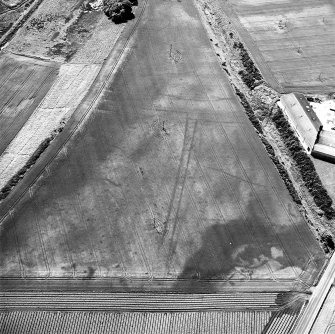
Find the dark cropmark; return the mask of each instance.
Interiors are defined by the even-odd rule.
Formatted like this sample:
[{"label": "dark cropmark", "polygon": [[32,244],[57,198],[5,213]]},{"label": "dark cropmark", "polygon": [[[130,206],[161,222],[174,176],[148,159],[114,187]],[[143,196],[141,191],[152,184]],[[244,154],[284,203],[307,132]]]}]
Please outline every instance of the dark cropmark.
[{"label": "dark cropmark", "polygon": [[[38,275],[52,279],[62,276],[92,284],[108,276],[115,284],[112,289],[117,289],[117,278],[128,290],[145,282],[147,291],[163,287],[164,291],[204,291],[196,286],[207,280],[212,280],[206,292],[217,289],[216,281],[220,280],[221,290],[235,286],[258,285],[258,279],[264,279],[269,286],[292,286],[298,278],[307,285],[313,282],[324,261],[324,255],[308,228],[264,148],[211,48],[208,38],[192,1],[157,1],[150,2],[136,32],[136,43],[112,81],[107,84],[96,109],[92,111],[84,126],[76,134],[49,167],[42,178],[27,192],[3,225],[0,235],[0,267],[2,275],[32,278]],[[179,61],[171,57],[177,49]]]},{"label": "dark cropmark", "polygon": [[[235,219],[229,221],[224,224],[218,223],[206,229],[202,236],[201,247],[193,254],[188,259],[179,278],[184,279],[189,279],[188,285],[183,282],[177,281],[173,289],[179,291],[181,285],[185,292],[192,293],[203,285],[203,281],[214,279],[220,279],[228,281],[237,273],[242,274],[245,280],[252,279],[253,271],[258,269],[264,266],[269,268],[269,262],[272,258],[271,247],[260,249],[260,243],[267,245],[271,245],[273,241],[268,237],[264,236],[262,240],[257,241],[251,237],[251,233],[240,233],[245,230],[245,225],[255,218],[254,208],[258,204],[250,202],[247,211],[247,218]],[[295,266],[303,270],[306,263],[304,258],[298,253],[291,253],[289,262],[285,256],[279,256],[275,259],[280,265],[284,269],[294,263]],[[292,239],[292,235],[297,232],[290,226],[278,234],[278,240]],[[222,243],[227,234],[228,230],[234,234],[234,241],[230,244],[226,244]],[[215,286],[208,286],[208,293],[216,293]],[[213,260],[213,248],[215,249],[216,256]],[[229,281],[230,285],[234,286],[234,281]]]}]

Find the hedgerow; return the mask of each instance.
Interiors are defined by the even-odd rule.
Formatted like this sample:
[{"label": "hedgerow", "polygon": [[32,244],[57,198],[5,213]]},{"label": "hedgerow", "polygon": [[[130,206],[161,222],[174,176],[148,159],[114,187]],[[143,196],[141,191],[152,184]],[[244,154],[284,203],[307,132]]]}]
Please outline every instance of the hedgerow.
[{"label": "hedgerow", "polygon": [[332,205],[332,200],[329,196],[320,179],[310,158],[301,145],[290,126],[281,109],[279,107],[278,109],[272,118],[276,127],[279,131],[280,135],[294,160],[299,170],[305,185],[312,196],[316,205],[323,211],[327,219],[335,218],[335,211]]},{"label": "hedgerow", "polygon": [[233,46],[235,49],[239,49],[240,57],[243,65],[245,69],[238,72],[242,79],[249,89],[253,89],[258,85],[258,81],[262,80],[263,79],[261,74],[254,64],[243,44],[240,41],[239,43],[235,42]]},{"label": "hedgerow", "polygon": [[259,133],[263,134],[263,130],[258,119],[255,115],[253,111],[244,94],[235,86],[234,86],[236,93],[239,96],[241,103],[243,106],[249,119],[255,128]]},{"label": "hedgerow", "polygon": [[326,232],[322,234],[320,240],[323,246],[325,253],[329,253],[329,252],[334,250],[335,247],[333,239],[331,235],[327,232]]},{"label": "hedgerow", "polygon": [[47,149],[51,142],[56,136],[59,133],[63,130],[64,125],[63,123],[60,127],[56,130],[38,146],[37,150],[35,151],[26,163],[8,182],[0,191],[0,201],[4,199],[8,196],[10,192],[19,182],[24,176],[29,169],[34,165],[43,152]]}]

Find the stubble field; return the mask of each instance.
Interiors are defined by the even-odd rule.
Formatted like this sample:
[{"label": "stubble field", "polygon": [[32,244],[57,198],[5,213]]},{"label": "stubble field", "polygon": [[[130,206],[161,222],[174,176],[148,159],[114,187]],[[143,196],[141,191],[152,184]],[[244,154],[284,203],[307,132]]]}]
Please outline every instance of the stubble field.
[{"label": "stubble field", "polygon": [[177,278],[188,280],[193,292],[199,279],[216,280],[229,287],[254,281],[278,285],[312,284],[323,264],[325,257],[296,207],[231,88],[226,75],[221,69],[192,2],[151,1],[138,28],[136,42],[122,67],[104,93],[99,104],[84,127],[69,143],[39,181],[24,197],[3,223],[0,237],[1,253],[0,261],[1,277],[60,277],[85,278],[111,277],[126,281],[129,287],[137,279],[149,280],[162,279],[171,280],[169,289],[179,289]]},{"label": "stubble field", "polygon": [[333,92],[335,85],[335,45],[333,37],[335,33],[334,2],[329,0],[316,1],[306,0],[299,1],[287,0],[261,0],[257,1],[247,0],[230,0],[228,4],[221,2],[223,10],[235,17],[234,23],[261,70],[266,80],[278,91],[287,92],[295,91],[319,93]]}]

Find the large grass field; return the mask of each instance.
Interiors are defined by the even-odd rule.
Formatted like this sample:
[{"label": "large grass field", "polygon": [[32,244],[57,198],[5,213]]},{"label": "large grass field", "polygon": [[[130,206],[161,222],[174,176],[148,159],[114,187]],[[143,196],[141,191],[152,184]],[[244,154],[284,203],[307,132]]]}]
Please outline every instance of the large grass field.
[{"label": "large grass field", "polygon": [[2,277],[65,277],[82,278],[111,277],[126,280],[131,287],[132,280],[170,279],[170,289],[178,289],[176,278],[190,279],[190,287],[196,279],[218,280],[231,287],[243,282],[264,281],[259,285],[312,283],[323,265],[324,255],[294,203],[241,106],[217,60],[193,3],[189,1],[158,1],[149,1],[137,30],[135,43],[131,48],[126,60],[104,92],[99,104],[81,130],[75,135],[31,191],[27,192],[2,225],[0,240],[0,272]]},{"label": "large grass field", "polygon": [[[239,31],[255,59],[265,78],[269,82],[277,89],[284,92],[298,91],[322,93],[333,92],[335,87],[335,45],[334,41],[335,27],[335,21],[334,17],[335,9],[334,2],[330,0],[322,0],[318,1],[308,0],[295,1],[291,0],[230,0],[233,10],[236,14],[237,18],[235,22]],[[227,10],[226,3],[222,1],[223,9]]]}]

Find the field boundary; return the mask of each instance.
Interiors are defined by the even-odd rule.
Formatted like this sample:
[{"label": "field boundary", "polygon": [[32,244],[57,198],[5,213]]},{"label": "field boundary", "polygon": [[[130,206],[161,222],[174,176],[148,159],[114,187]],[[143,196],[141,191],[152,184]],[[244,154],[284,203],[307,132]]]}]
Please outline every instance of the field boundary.
[{"label": "field boundary", "polygon": [[283,292],[296,291],[298,292],[307,291],[306,286],[297,280],[296,281],[288,280],[243,280],[230,280],[228,281],[215,279],[203,280],[194,279],[168,278],[161,279],[157,278],[152,279],[135,277],[119,278],[115,277],[101,278],[89,278],[85,277],[79,278],[72,278],[64,277],[56,278],[40,277],[31,278],[9,277],[1,277],[0,282],[2,292],[25,291],[42,291],[46,292],[55,291],[70,291],[113,292],[117,293],[136,292],[148,292],[183,293],[187,292],[192,293],[209,293],[213,291],[217,293],[242,292],[250,292],[251,289],[254,292]]},{"label": "field boundary", "polygon": [[[275,90],[280,93],[285,92],[282,86],[275,77],[273,73],[267,64],[254,42],[247,30],[243,27],[232,5],[227,3],[226,5],[220,5],[223,11],[228,11],[230,18],[233,22],[234,27],[237,31],[248,50],[251,57],[256,63],[258,68],[268,84]],[[225,8],[222,7],[225,6]]]}]

